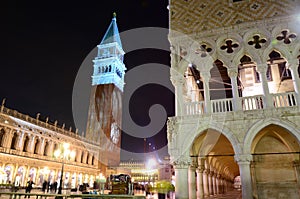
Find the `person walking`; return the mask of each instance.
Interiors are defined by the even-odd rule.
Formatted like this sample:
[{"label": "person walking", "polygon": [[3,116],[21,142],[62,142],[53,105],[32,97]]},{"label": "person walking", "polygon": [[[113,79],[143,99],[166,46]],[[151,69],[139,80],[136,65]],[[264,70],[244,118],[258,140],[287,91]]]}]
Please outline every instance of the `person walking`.
[{"label": "person walking", "polygon": [[44,194],[46,191],[48,182],[45,180],[42,185],[42,190]]},{"label": "person walking", "polygon": [[[34,182],[33,182],[31,178],[27,183],[26,190],[25,188],[25,193],[30,193],[33,187]],[[27,196],[26,194],[24,198],[26,198]],[[30,195],[28,195],[28,199],[29,197],[30,199]]]}]

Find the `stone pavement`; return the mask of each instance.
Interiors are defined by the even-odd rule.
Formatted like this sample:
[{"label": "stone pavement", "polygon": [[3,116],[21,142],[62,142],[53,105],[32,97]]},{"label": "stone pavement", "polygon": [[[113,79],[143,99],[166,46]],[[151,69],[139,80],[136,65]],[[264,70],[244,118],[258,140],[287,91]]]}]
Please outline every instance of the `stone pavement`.
[{"label": "stone pavement", "polygon": [[[205,199],[242,199],[241,191],[236,190],[232,190],[232,191],[227,192],[227,194],[215,196],[212,196]],[[152,194],[154,195],[149,195],[145,198],[150,199],[158,199],[158,198],[157,194]],[[145,192],[141,191],[135,191],[135,195],[145,195]],[[43,192],[39,189],[33,189],[31,193],[41,193]],[[7,199],[11,198],[7,195],[4,195],[0,196],[1,199]],[[22,189],[17,192],[21,193],[24,193],[25,191],[25,189]],[[175,194],[173,194],[173,197],[171,194],[171,199],[175,199]],[[47,197],[47,199],[55,199],[54,195],[53,197]],[[71,192],[75,194],[80,194],[80,192]],[[23,199],[24,197],[23,195],[20,199]],[[31,198],[35,198],[33,195]],[[18,199],[20,198],[18,196]],[[68,193],[70,193],[69,191]]]}]

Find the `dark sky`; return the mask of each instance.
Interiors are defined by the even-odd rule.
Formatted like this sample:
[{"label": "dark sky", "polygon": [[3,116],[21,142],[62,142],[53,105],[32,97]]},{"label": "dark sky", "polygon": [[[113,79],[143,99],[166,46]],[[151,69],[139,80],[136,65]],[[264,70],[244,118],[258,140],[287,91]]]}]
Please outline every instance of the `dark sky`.
[{"label": "dark sky", "polygon": [[[1,56],[0,100],[6,97],[6,106],[28,115],[35,117],[36,113],[40,113],[43,121],[48,115],[52,123],[57,119],[59,124],[65,123],[67,127],[74,126],[72,112],[72,91],[75,78],[81,64],[85,58],[95,46],[99,44],[111,20],[113,11],[117,13],[117,24],[120,32],[143,27],[157,27],[168,28],[168,0],[114,0],[104,1],[100,0],[94,1],[20,1],[12,0],[6,3],[1,2],[0,8],[1,24],[0,38],[1,42]],[[134,108],[130,107],[130,112],[134,121],[143,126],[149,123],[148,111],[151,104],[162,104],[166,109],[168,116],[174,115],[174,97],[171,91],[159,85],[145,85],[134,93],[131,100],[131,104],[135,104]],[[156,49],[143,49],[130,52],[125,57],[125,63],[128,70],[140,65],[150,63],[160,63],[169,66],[169,52]],[[122,146],[125,150],[143,152],[143,139],[138,139],[124,134]],[[159,148],[166,146],[166,127],[161,132],[146,139]],[[160,36],[167,41],[167,35]]]}]

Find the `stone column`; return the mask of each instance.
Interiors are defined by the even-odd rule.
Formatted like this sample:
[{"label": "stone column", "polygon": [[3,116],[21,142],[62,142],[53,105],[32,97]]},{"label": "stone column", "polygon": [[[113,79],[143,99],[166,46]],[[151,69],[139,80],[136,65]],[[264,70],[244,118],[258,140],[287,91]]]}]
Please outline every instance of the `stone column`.
[{"label": "stone column", "polygon": [[225,187],[224,182],[224,178],[220,178],[220,193],[223,194],[225,193],[225,188],[224,185]]},{"label": "stone column", "polygon": [[266,75],[267,70],[268,66],[267,64],[260,64],[257,66],[257,70],[260,74],[261,82],[263,90],[264,98],[264,106],[267,108],[272,108],[273,106],[272,99],[269,91],[268,82]]},{"label": "stone column", "polygon": [[188,161],[177,161],[173,163],[175,170],[175,192],[176,199],[189,199],[189,192],[188,173],[188,169],[189,165]]},{"label": "stone column", "polygon": [[238,73],[236,68],[230,68],[232,69],[228,69],[228,76],[230,77],[232,89],[233,103],[233,110],[236,111],[241,110],[241,102],[239,97],[238,88],[237,79]]},{"label": "stone column", "polygon": [[212,179],[213,173],[211,170],[208,174],[208,184],[209,194],[210,196],[213,195],[213,183]]},{"label": "stone column", "polygon": [[196,169],[194,165],[190,165],[189,168],[188,178],[189,186],[189,199],[196,199],[196,180],[195,175]]},{"label": "stone column", "polygon": [[42,155],[44,154],[45,146],[45,138],[41,138],[41,143],[39,149],[39,154]]},{"label": "stone column", "polygon": [[197,198],[199,199],[203,199],[204,197],[204,189],[203,185],[204,187],[203,180],[203,174],[204,168],[200,166],[200,167],[196,169],[197,175]]},{"label": "stone column", "polygon": [[29,147],[29,152],[34,153],[35,145],[37,141],[35,138],[37,137],[34,135],[33,134],[31,138],[30,136],[30,143],[29,141],[30,145],[29,143],[30,149]]},{"label": "stone column", "polygon": [[17,137],[15,145],[16,150],[22,151],[23,149],[24,141],[25,143],[24,137],[25,133],[23,132],[20,133],[19,131],[17,134]]},{"label": "stone column", "polygon": [[212,176],[213,191],[213,195],[217,195],[217,189],[216,186],[217,188],[216,177],[217,176],[215,172],[214,172]]},{"label": "stone column", "polygon": [[300,89],[299,91],[300,82],[299,73],[298,75],[299,60],[297,59],[293,60],[292,60],[288,62],[288,65],[289,69],[291,72],[294,88],[296,95],[296,99],[298,107],[300,104]]},{"label": "stone column", "polygon": [[203,82],[204,95],[205,105],[205,112],[207,113],[211,113],[211,107],[210,94],[209,85],[209,81],[211,77],[211,76],[209,72],[204,72],[199,74],[201,75]]},{"label": "stone column", "polygon": [[171,69],[171,81],[175,88],[175,116],[181,116],[185,114],[184,109],[185,109],[184,104],[183,93],[183,89],[185,81],[183,75],[173,69]]},{"label": "stone column", "polygon": [[81,157],[82,155],[82,150],[77,150],[76,162],[77,162],[81,163],[82,161]]},{"label": "stone column", "polygon": [[216,193],[219,194],[222,192],[219,190],[221,190],[220,187],[221,186],[220,175],[218,175],[220,174],[216,175]]},{"label": "stone column", "polygon": [[203,173],[203,187],[204,195],[205,197],[209,197],[209,187],[208,178],[209,170],[204,170]]},{"label": "stone column", "polygon": [[253,199],[253,195],[252,184],[250,168],[250,164],[252,160],[252,156],[250,155],[235,155],[235,159],[239,166],[241,180],[242,192],[242,198],[245,199]]},{"label": "stone column", "polygon": [[54,152],[54,146],[55,144],[53,140],[49,140],[48,145],[49,143],[49,146],[47,152],[47,156],[48,156],[52,157]]}]

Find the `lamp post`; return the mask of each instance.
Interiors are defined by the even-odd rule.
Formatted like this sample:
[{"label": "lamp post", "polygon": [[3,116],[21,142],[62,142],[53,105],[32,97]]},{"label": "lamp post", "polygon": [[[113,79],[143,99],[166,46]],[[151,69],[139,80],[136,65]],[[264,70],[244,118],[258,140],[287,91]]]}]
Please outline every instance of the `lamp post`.
[{"label": "lamp post", "polygon": [[[63,143],[63,147],[60,148],[62,149],[58,149],[54,151],[54,155],[57,159],[61,159],[62,161],[61,174],[60,178],[60,182],[58,190],[58,194],[62,194],[63,175],[64,170],[64,166],[65,160],[69,160],[71,158],[73,159],[75,156],[75,151],[71,151],[69,150],[70,144],[68,143]],[[61,197],[57,197],[55,198],[59,198]]]}]

